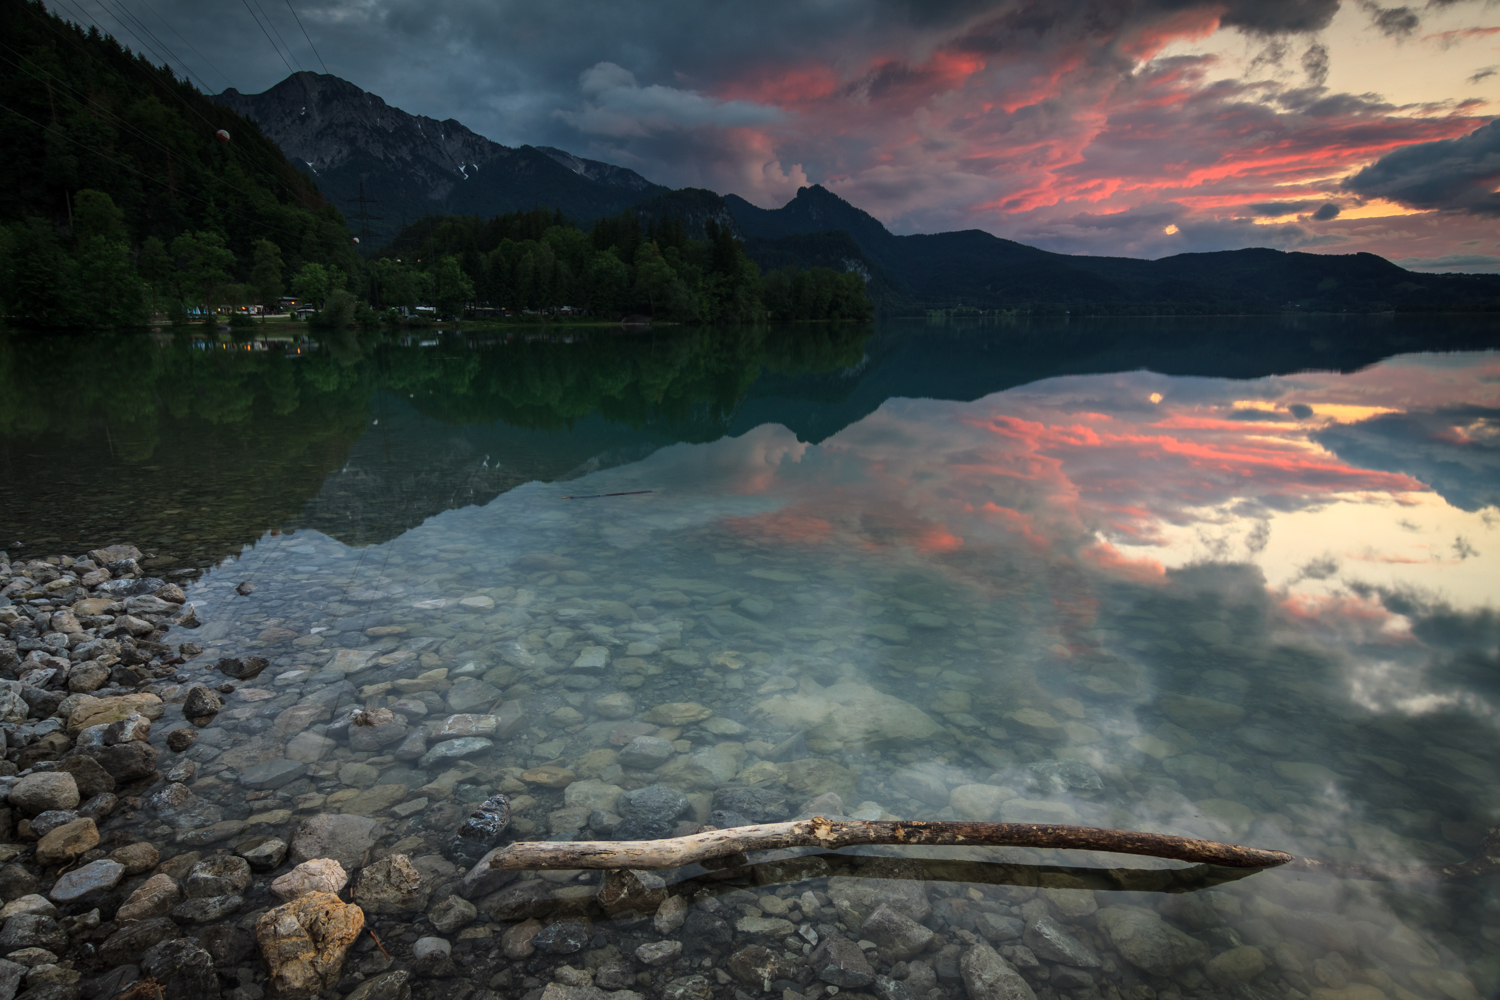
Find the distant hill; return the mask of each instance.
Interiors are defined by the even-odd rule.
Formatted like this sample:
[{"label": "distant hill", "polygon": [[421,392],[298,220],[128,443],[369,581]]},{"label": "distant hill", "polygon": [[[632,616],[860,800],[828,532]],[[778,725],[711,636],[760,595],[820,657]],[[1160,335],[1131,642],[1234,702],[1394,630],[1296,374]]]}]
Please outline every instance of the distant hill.
[{"label": "distant hill", "polygon": [[842,229],[905,295],[898,299],[916,309],[969,308],[1037,313],[1196,314],[1302,311],[1352,312],[1465,310],[1500,311],[1500,275],[1435,275],[1409,271],[1371,253],[1347,255],[1292,253],[1263,248],[1177,255],[1157,260],[1055,254],[976,230],[897,237],[875,218],[818,185],[801,188],[793,200],[780,209],[764,210],[732,194],[724,199],[757,262],[784,261],[801,253],[796,241],[818,232]]},{"label": "distant hill", "polygon": [[[367,225],[372,246],[384,243],[399,231],[403,221],[440,214],[492,216],[539,207],[558,209],[569,217],[587,221],[621,212],[643,199],[669,192],[627,168],[581,158],[552,147],[507,147],[484,138],[458,122],[412,115],[336,76],[303,72],[290,76],[262,94],[246,95],[230,88],[213,99],[250,119],[294,161],[314,176],[322,192],[345,213],[354,232]],[[357,199],[362,183],[365,197],[376,200],[366,210],[380,219],[362,223]]]}]

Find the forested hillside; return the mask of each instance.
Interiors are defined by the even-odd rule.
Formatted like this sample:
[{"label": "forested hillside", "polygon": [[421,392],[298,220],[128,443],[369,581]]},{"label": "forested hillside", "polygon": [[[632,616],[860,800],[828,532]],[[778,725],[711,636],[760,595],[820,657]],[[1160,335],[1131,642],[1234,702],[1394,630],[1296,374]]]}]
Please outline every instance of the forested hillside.
[{"label": "forested hillside", "polygon": [[187,305],[279,296],[288,276],[314,262],[340,282],[360,266],[342,217],[250,122],[207,98],[191,85],[97,32],[83,30],[49,14],[40,2],[0,0],[0,142],[7,159],[0,199],[0,303],[14,324],[32,327],[129,326],[146,322],[152,309],[178,313]]}]

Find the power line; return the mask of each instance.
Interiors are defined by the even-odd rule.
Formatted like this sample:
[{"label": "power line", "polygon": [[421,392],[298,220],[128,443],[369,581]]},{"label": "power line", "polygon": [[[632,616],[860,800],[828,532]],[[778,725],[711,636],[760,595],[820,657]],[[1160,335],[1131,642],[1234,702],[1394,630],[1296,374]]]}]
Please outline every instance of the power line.
[{"label": "power line", "polygon": [[[46,76],[60,88],[70,92],[83,108],[107,120],[170,157],[179,155],[179,151],[164,145],[151,135],[101,105],[91,104],[87,98],[68,82],[33,64],[29,68],[7,58],[14,66],[35,76],[39,74]],[[300,192],[296,191],[273,169],[257,161],[252,153],[246,153],[249,162],[294,200],[300,198]],[[0,46],[29,63],[30,58],[0,41]]]},{"label": "power line", "polygon": [[[73,45],[83,47],[84,43],[76,35],[59,28],[50,16],[38,13],[27,3],[23,8],[36,17],[49,29]],[[156,86],[163,89],[206,124],[215,125],[175,89],[153,73],[149,75]],[[76,23],[80,26],[87,25],[96,25],[96,19],[85,16],[65,0],[52,0],[59,6],[64,7],[78,19]],[[91,58],[95,57],[85,49],[85,55]],[[161,60],[165,66],[167,61]]]},{"label": "power line", "polygon": [[295,10],[292,6],[290,0],[286,0],[287,5],[302,32],[310,47],[314,52],[323,68],[325,74],[329,73],[328,69],[318,53]]},{"label": "power line", "polygon": [[272,39],[270,35],[251,9],[247,0],[242,0],[247,11],[260,29],[281,59],[288,70],[289,74],[294,72],[290,64]]},{"label": "power line", "polygon": [[190,41],[180,34],[174,26],[151,7],[145,0],[141,0],[142,5],[163,23],[201,59],[231,87],[233,83],[216,65],[199,51]]},{"label": "power line", "polygon": [[[245,160],[289,196],[294,201],[300,200],[302,193],[291,186],[272,165],[268,166],[255,155],[256,150],[252,148],[251,152],[245,154]],[[24,5],[25,9],[37,17],[42,25],[66,41],[80,49],[87,58],[93,59],[97,58],[74,33],[59,27],[52,17],[39,14],[28,5]],[[170,86],[154,73],[150,73],[151,80],[211,128],[217,128],[220,123],[210,120],[174,86]],[[64,80],[38,68],[42,72],[53,79],[57,84],[70,90],[83,106],[92,108],[95,113],[109,116],[139,135],[139,131],[103,108],[94,107],[87,98]],[[143,135],[146,141],[151,141],[170,156],[177,152],[163,147]],[[78,17],[77,11],[63,0],[53,0],[61,5],[67,6]],[[29,62],[30,58],[12,49],[11,51]],[[81,19],[79,24],[87,23],[87,19]]]},{"label": "power line", "polygon": [[286,44],[284,40],[280,34],[279,30],[263,7],[260,0],[254,0],[255,6],[267,23],[271,25],[271,29],[275,34],[277,40],[291,57],[293,62],[296,63],[298,71],[302,69],[300,62],[295,55],[290,46]]},{"label": "power line", "polygon": [[[209,88],[191,69],[188,64],[163,42],[120,0],[114,0],[115,5],[160,48],[168,53],[184,70],[203,91],[207,92]],[[105,1],[100,0],[101,4]]]}]

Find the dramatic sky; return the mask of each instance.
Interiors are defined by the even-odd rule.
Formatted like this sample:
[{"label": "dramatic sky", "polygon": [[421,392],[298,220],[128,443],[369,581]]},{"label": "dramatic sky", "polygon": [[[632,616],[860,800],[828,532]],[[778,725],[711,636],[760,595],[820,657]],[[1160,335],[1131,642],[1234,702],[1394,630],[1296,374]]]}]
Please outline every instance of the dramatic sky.
[{"label": "dramatic sky", "polygon": [[1333,252],[1372,251],[1423,270],[1500,270],[1500,5],[1491,0],[1428,0],[1399,7],[1372,0],[767,0],[754,4],[624,0],[291,0],[320,59],[281,0],[48,0],[60,15],[92,20],[135,47],[136,16],[212,90],[264,91],[294,68],[326,68],[410,112],[454,119],[504,144],[548,144],[631,167],[662,184],[705,186],[775,208],[806,183],[821,183],[902,233],[978,228],[1053,250],[1157,257],[1184,251],[1260,246]]}]

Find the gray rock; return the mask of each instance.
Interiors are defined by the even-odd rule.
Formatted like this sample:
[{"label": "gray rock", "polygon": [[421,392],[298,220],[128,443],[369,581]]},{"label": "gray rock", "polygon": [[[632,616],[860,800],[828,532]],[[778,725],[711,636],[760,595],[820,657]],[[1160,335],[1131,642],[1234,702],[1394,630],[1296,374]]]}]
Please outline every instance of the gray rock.
[{"label": "gray rock", "polygon": [[1103,791],[1102,779],[1096,770],[1084,762],[1070,759],[1037,762],[1029,768],[1034,781],[1042,792],[1057,794],[1071,792],[1087,795]]},{"label": "gray rock", "polygon": [[519,700],[512,700],[504,703],[495,711],[491,713],[496,720],[497,727],[494,738],[501,739],[507,739],[513,737],[530,725],[530,719]]},{"label": "gray rock", "polygon": [[428,918],[435,928],[444,934],[451,934],[472,922],[478,915],[477,908],[467,900],[457,895],[451,895],[432,907],[428,914]]},{"label": "gray rock", "polygon": [[571,672],[589,674],[602,674],[608,666],[609,660],[609,650],[602,646],[589,646],[583,648],[572,665],[568,668]]},{"label": "gray rock", "polygon": [[35,947],[44,948],[56,954],[64,954],[68,945],[68,937],[56,920],[43,914],[21,913],[9,917],[0,929],[0,950],[7,954],[24,948]]},{"label": "gray rock", "polygon": [[85,752],[97,762],[118,783],[129,783],[155,774],[158,750],[146,742],[131,741],[123,744],[89,749]]},{"label": "gray rock", "polygon": [[[109,936],[100,947],[100,957],[108,965],[120,965],[137,961],[143,952],[162,940],[179,937],[182,932],[173,921],[165,917],[156,917],[127,924]],[[1,948],[4,940],[0,940]]]},{"label": "gray rock", "polygon": [[827,936],[810,956],[808,961],[816,977],[829,984],[843,988],[857,988],[869,985],[874,981],[874,970],[857,944],[841,934],[834,933]]},{"label": "gray rock", "polygon": [[425,768],[439,761],[462,758],[486,750],[494,745],[492,740],[480,737],[464,737],[438,743],[426,752],[419,760],[418,767]]},{"label": "gray rock", "polygon": [[140,966],[143,974],[156,982],[163,997],[181,997],[196,1000],[219,1000],[221,995],[219,980],[215,969],[213,956],[196,942],[189,939],[173,939],[159,942],[141,955]]},{"label": "gray rock", "polygon": [[269,660],[263,657],[246,657],[242,658],[224,658],[219,660],[216,665],[216,669],[227,676],[239,680],[247,680],[255,677],[269,666]]},{"label": "gray rock", "polygon": [[150,735],[151,722],[143,716],[136,714],[103,726],[102,745],[110,746],[137,740],[148,740]]},{"label": "gray rock", "polygon": [[371,818],[353,815],[324,813],[315,815],[303,821],[294,833],[290,843],[290,854],[294,864],[320,858],[330,858],[339,862],[346,871],[362,867],[378,836],[379,822]]},{"label": "gray rock", "polygon": [[254,790],[272,790],[282,787],[303,776],[307,770],[307,765],[303,762],[282,758],[251,766],[240,774],[239,783],[244,787]]},{"label": "gray rock", "polygon": [[663,987],[662,1000],[712,1000],[713,990],[707,978],[701,975],[692,975],[672,980]]},{"label": "gray rock", "polygon": [[262,836],[243,842],[235,847],[235,853],[246,860],[253,872],[265,872],[273,870],[281,864],[288,851],[288,844],[279,838],[272,836]]},{"label": "gray rock", "polygon": [[650,770],[660,766],[673,757],[675,750],[670,742],[659,738],[647,736],[637,736],[619,752],[618,764],[622,767],[640,770]]},{"label": "gray rock", "polygon": [[1070,966],[1088,969],[1100,967],[1100,959],[1091,948],[1076,939],[1055,920],[1049,916],[1041,916],[1027,923],[1024,934],[1024,942],[1041,959]]},{"label": "gray rock", "polygon": [[179,924],[205,924],[216,923],[237,912],[243,907],[244,899],[238,895],[203,897],[188,899],[172,909],[170,917]]},{"label": "gray rock", "polygon": [[551,954],[573,954],[579,952],[588,944],[590,937],[588,925],[579,920],[560,920],[544,927],[533,940],[533,945],[537,950]]},{"label": "gray rock", "polygon": [[202,684],[195,684],[190,687],[182,704],[183,716],[200,727],[207,724],[207,720],[212,719],[223,706],[223,699],[213,690]]},{"label": "gray rock", "polygon": [[252,875],[250,865],[244,858],[230,854],[218,854],[199,862],[190,869],[184,884],[185,895],[190,899],[238,895],[250,885]]},{"label": "gray rock", "polygon": [[1094,986],[1095,978],[1093,974],[1083,969],[1059,964],[1052,967],[1049,983],[1056,989],[1070,991],[1090,989]]},{"label": "gray rock", "polygon": [[503,692],[492,685],[474,678],[466,678],[457,681],[447,693],[446,701],[452,712],[462,714],[474,712],[485,712],[501,699]]},{"label": "gray rock", "polygon": [[665,940],[656,942],[650,942],[640,945],[635,952],[635,957],[644,964],[650,966],[656,966],[668,964],[678,958],[682,954],[683,946],[680,941],[672,940]]},{"label": "gray rock", "polygon": [[31,817],[31,832],[38,838],[44,837],[53,830],[81,818],[78,810],[50,810]]},{"label": "gray rock", "polygon": [[411,973],[404,969],[384,973],[362,983],[347,995],[346,1000],[410,1000],[411,988],[408,982]]},{"label": "gray rock", "polygon": [[54,903],[63,904],[74,902],[96,893],[103,893],[118,884],[125,875],[125,866],[116,861],[105,859],[100,859],[64,873],[56,882],[49,893],[49,897]]},{"label": "gray rock", "polygon": [[1200,961],[1207,957],[1209,949],[1206,943],[1185,934],[1163,921],[1154,911],[1128,906],[1110,906],[1099,910],[1095,917],[1096,923],[1123,957],[1133,965],[1155,975],[1167,975],[1180,966]]},{"label": "gray rock", "polygon": [[905,981],[896,980],[883,975],[878,975],[873,983],[872,991],[879,1000],[921,1000]]},{"label": "gray rock", "polygon": [[664,822],[671,822],[687,808],[688,800],[682,792],[668,786],[657,784],[625,792],[617,800],[616,807],[625,819],[654,820]]},{"label": "gray rock", "polygon": [[181,783],[172,783],[152,793],[144,799],[143,805],[175,830],[191,830],[211,825],[223,821],[223,810],[216,805],[198,796]]},{"label": "gray rock", "polygon": [[1035,994],[1024,978],[991,947],[981,943],[969,949],[960,959],[960,969],[969,1000],[1035,1000]]},{"label": "gray rock", "polygon": [[777,822],[786,819],[790,814],[785,796],[771,789],[748,787],[727,787],[716,790],[714,798],[715,808],[744,816],[753,823]]},{"label": "gray rock", "polygon": [[29,817],[46,811],[74,809],[81,801],[78,787],[72,774],[61,770],[36,772],[22,777],[12,785],[9,794],[9,804]]},{"label": "gray rock", "polygon": [[15,997],[25,976],[29,970],[26,966],[6,960],[0,959],[0,998],[11,998]]},{"label": "gray rock", "polygon": [[99,763],[89,756],[78,754],[60,761],[58,767],[58,771],[64,771],[72,775],[77,786],[80,799],[86,801],[98,795],[115,791],[116,781]]},{"label": "gray rock", "polygon": [[408,761],[417,760],[423,757],[427,751],[427,733],[420,727],[411,731],[392,752],[398,760]]},{"label": "gray rock", "polygon": [[423,889],[422,877],[405,854],[392,854],[361,869],[357,874],[352,894],[354,900],[368,913],[381,913],[392,914],[424,910],[429,893]]},{"label": "gray rock", "polygon": [[867,918],[860,932],[864,937],[891,951],[898,960],[908,960],[924,951],[933,938],[934,932],[922,924],[882,903]]},{"label": "gray rock", "polygon": [[976,930],[988,940],[1002,942],[1020,938],[1024,930],[1024,923],[1017,918],[985,912],[975,918]]}]

